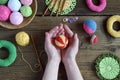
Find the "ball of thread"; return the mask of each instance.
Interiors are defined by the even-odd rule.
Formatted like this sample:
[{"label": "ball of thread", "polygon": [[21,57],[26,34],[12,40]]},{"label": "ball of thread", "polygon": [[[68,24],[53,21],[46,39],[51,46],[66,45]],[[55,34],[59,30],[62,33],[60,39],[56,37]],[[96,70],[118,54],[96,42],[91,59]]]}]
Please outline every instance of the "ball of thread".
[{"label": "ball of thread", "polygon": [[58,48],[63,49],[67,47],[68,43],[68,38],[67,37],[63,35],[60,35],[55,38],[55,43]]},{"label": "ball of thread", "polygon": [[6,6],[4,5],[0,5],[0,21],[7,21],[8,20],[11,13],[10,9]]},{"label": "ball of thread", "polygon": [[30,6],[22,6],[20,9],[20,11],[24,17],[28,17],[32,15],[32,10]]},{"label": "ball of thread", "polygon": [[0,0],[0,5],[4,5],[7,4],[8,0]]},{"label": "ball of thread", "polygon": [[18,33],[17,33],[15,38],[18,45],[23,46],[25,46],[29,44],[30,38],[29,36],[26,32],[22,31]]},{"label": "ball of thread", "polygon": [[19,11],[21,7],[21,4],[19,0],[9,0],[8,2],[8,6],[11,10],[12,11]]},{"label": "ball of thread", "polygon": [[20,25],[23,21],[23,17],[21,13],[19,12],[13,12],[10,16],[10,20],[11,24],[18,25]]},{"label": "ball of thread", "polygon": [[34,0],[20,0],[23,5],[31,5],[33,1]]},{"label": "ball of thread", "polygon": [[95,21],[93,20],[87,20],[85,21],[84,21],[83,25],[83,29],[84,29],[86,33],[91,34],[92,34],[96,31],[97,27],[97,25]]},{"label": "ball of thread", "polygon": [[96,44],[98,41],[98,37],[96,35],[92,35],[90,38],[90,43],[92,44]]}]

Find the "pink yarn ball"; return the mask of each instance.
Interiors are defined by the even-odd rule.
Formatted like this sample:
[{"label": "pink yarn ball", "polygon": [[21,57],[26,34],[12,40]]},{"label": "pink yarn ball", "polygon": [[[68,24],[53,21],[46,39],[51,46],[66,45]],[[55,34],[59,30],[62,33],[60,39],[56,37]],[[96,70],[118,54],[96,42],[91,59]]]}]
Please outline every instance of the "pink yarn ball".
[{"label": "pink yarn ball", "polygon": [[20,0],[23,5],[31,5],[33,1],[34,0]]},{"label": "pink yarn ball", "polygon": [[0,6],[0,21],[7,21],[9,18],[11,11],[7,6],[1,5]]},{"label": "pink yarn ball", "polygon": [[23,17],[21,13],[19,12],[13,12],[10,16],[10,20],[11,24],[18,25],[22,23],[23,21]]}]

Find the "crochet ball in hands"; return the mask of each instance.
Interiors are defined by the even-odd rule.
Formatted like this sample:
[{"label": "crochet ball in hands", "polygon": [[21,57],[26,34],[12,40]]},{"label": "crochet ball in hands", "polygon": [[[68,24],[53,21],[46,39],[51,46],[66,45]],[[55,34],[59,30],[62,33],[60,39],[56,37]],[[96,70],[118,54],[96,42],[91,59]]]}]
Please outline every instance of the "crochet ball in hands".
[{"label": "crochet ball in hands", "polygon": [[9,18],[10,13],[11,13],[10,9],[6,6],[2,5],[0,5],[0,21],[7,21]]},{"label": "crochet ball in hands", "polygon": [[83,27],[86,33],[88,34],[92,34],[96,31],[97,27],[97,25],[95,21],[93,20],[86,20],[83,25]]},{"label": "crochet ball in hands", "polygon": [[15,38],[18,45],[23,46],[25,46],[29,44],[30,38],[29,36],[26,32],[22,31],[18,33],[17,33]]},{"label": "crochet ball in hands", "polygon": [[58,48],[63,49],[67,47],[68,43],[68,38],[67,37],[63,35],[60,35],[55,38],[55,43]]}]

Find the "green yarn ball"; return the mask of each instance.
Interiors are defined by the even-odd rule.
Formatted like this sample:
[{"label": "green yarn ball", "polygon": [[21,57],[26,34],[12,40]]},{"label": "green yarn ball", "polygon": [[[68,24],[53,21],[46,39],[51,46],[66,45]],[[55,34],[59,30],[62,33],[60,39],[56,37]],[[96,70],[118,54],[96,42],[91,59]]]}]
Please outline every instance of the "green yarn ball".
[{"label": "green yarn ball", "polygon": [[8,0],[0,0],[0,5],[2,5],[7,4]]},{"label": "green yarn ball", "polygon": [[30,17],[32,14],[32,10],[30,6],[22,6],[20,9],[20,11],[24,17]]},{"label": "green yarn ball", "polygon": [[101,56],[97,58],[96,63],[96,69],[97,71],[96,70],[98,77],[102,80],[118,80],[120,76],[120,59],[116,56],[110,53],[106,54],[104,54]]}]

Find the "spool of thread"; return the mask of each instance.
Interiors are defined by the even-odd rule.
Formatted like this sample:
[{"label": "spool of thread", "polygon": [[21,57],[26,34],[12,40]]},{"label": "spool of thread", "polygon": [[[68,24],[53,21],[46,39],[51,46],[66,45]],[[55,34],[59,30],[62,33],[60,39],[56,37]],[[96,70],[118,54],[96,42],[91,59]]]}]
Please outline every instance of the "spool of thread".
[{"label": "spool of thread", "polygon": [[96,35],[92,35],[90,38],[90,43],[92,44],[96,44],[98,41],[98,37]]}]

